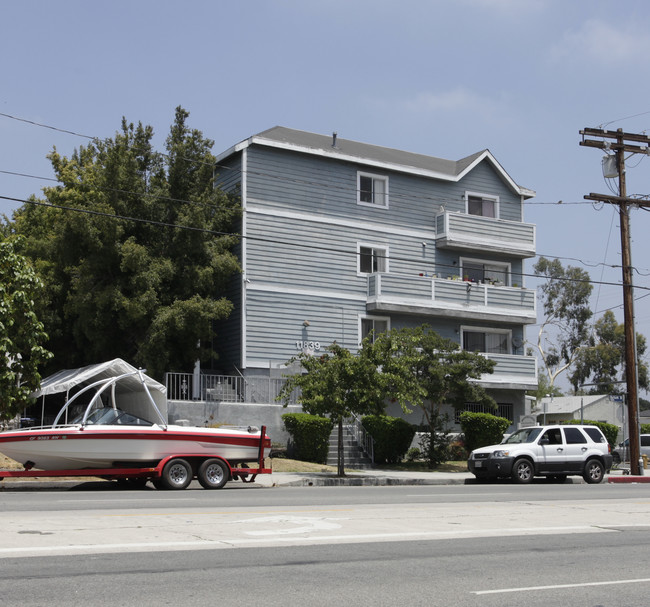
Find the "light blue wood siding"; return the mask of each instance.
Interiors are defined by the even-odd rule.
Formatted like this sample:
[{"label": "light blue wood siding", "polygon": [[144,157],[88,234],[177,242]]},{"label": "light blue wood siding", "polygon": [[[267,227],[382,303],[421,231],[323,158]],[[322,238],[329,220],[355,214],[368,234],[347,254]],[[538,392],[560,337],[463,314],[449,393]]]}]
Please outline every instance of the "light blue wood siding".
[{"label": "light blue wood siding", "polygon": [[290,217],[274,216],[248,211],[248,216],[246,276],[252,281],[270,284],[304,288],[325,289],[363,296],[367,294],[367,274],[358,275],[358,253],[357,242],[385,248],[388,253],[388,265],[390,272],[416,274],[434,269],[433,246],[423,248],[421,235],[393,234],[385,230],[372,230],[365,221],[354,225],[336,225],[315,219],[298,221]]},{"label": "light blue wood siding", "polygon": [[236,155],[222,161],[215,169],[215,186],[226,192],[231,193],[240,194],[242,174],[241,169],[241,152]]},{"label": "light blue wood siding", "polygon": [[385,209],[357,205],[357,175],[359,171],[368,172],[368,168],[360,165],[281,150],[252,147],[248,153],[248,197],[252,200],[262,200],[267,207],[297,211],[344,219],[371,220],[388,226],[434,228],[435,216],[443,204],[448,211],[465,211],[465,195],[467,191],[479,192],[486,195],[499,196],[501,218],[521,222],[521,201],[496,173],[488,161],[482,162],[460,182],[456,183],[379,170],[372,173],[388,176],[389,208]]},{"label": "light blue wood siding", "polygon": [[[293,292],[283,293],[260,291],[249,288],[247,292],[247,311],[248,315],[247,332],[247,364],[264,368],[273,364],[286,362],[302,350],[296,344],[302,342],[317,342],[322,352],[335,341],[344,347],[356,352],[359,344],[358,331],[358,323],[359,315],[365,313],[365,300],[340,300],[335,297],[320,296],[316,294]],[[303,325],[304,321],[309,321],[309,326]]]},{"label": "light blue wood siding", "polygon": [[[508,251],[487,252],[482,248],[459,250],[436,248],[436,218],[442,211],[466,214],[466,192],[499,197],[499,218],[493,230],[506,230],[505,241],[520,232],[522,240],[531,239],[530,225],[522,224],[522,201],[486,159],[457,183],[393,171],[383,171],[349,161],[253,144],[246,148],[246,172],[241,171],[242,153],[237,153],[223,161],[215,181],[226,191],[243,193],[245,235],[241,252],[246,283],[239,276],[228,293],[236,308],[229,322],[219,325],[219,348],[222,359],[248,371],[278,368],[307,346],[321,352],[334,341],[356,353],[360,340],[360,319],[369,316],[388,319],[391,328],[420,326],[425,322],[444,337],[459,343],[462,327],[503,328],[494,315],[491,321],[470,320],[459,313],[454,318],[424,311],[407,314],[397,305],[398,312],[369,312],[372,297],[379,294],[397,299],[448,302],[457,311],[466,306],[478,309],[498,308],[514,338],[523,339],[523,325],[518,324],[522,311],[534,312],[534,292],[521,289],[484,287],[468,291],[464,285],[441,279],[459,274],[461,258],[510,263],[512,281],[521,283],[522,259]],[[388,178],[388,207],[357,204],[357,187],[359,171]],[[358,245],[387,250],[387,274],[373,276],[359,272]],[[500,363],[504,370],[516,376],[517,361],[506,357]],[[529,362],[521,362],[528,380]]]}]

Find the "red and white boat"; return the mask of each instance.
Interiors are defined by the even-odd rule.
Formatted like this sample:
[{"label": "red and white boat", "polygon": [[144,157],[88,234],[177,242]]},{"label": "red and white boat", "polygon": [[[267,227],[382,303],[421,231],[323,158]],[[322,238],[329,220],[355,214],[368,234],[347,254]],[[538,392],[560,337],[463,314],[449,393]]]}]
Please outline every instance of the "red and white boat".
[{"label": "red and white boat", "polygon": [[[26,469],[57,470],[109,469],[155,466],[167,457],[179,455],[187,459],[196,456],[196,461],[210,457],[225,460],[232,469],[268,457],[271,447],[271,440],[257,428],[235,428],[227,427],[209,428],[168,425],[148,387],[143,371],[138,370],[113,377],[101,379],[85,387],[68,400],[51,426],[26,428],[0,432],[0,452],[24,465]],[[69,412],[90,396],[89,401],[82,414],[70,422],[65,421]]]}]

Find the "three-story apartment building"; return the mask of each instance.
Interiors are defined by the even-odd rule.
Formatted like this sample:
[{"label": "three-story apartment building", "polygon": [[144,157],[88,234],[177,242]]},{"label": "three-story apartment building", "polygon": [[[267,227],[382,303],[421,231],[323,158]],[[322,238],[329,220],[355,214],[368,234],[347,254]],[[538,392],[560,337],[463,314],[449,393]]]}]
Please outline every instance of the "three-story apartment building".
[{"label": "three-story apartment building", "polygon": [[525,325],[536,322],[536,292],[524,288],[524,260],[535,255],[535,226],[524,222],[523,205],[535,193],[517,184],[487,150],[453,161],[275,126],[232,147],[217,157],[217,186],[241,194],[243,210],[239,253],[243,271],[229,293],[236,307],[229,320],[218,327],[219,366],[224,373],[235,371],[245,378],[281,377],[288,360],[300,351],[319,353],[334,341],[354,352],[368,332],[427,324],[443,336],[497,361],[495,373],[481,379],[515,427],[525,412],[525,390],[536,387],[536,362],[523,351]]}]

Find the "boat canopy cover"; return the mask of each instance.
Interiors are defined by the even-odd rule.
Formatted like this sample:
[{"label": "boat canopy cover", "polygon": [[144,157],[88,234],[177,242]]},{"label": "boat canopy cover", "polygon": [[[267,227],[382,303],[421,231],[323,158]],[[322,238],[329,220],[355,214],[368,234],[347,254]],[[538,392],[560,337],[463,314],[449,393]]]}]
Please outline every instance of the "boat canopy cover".
[{"label": "boat canopy cover", "polygon": [[[151,404],[144,390],[136,367],[118,358],[113,360],[76,369],[62,370],[42,380],[40,389],[34,392],[30,396],[36,398],[63,392],[70,393],[75,388],[80,389],[97,381],[104,380],[130,373],[135,374],[122,378],[115,386],[116,398],[119,408],[155,423],[159,421],[158,415],[153,412]],[[166,387],[143,373],[142,375],[154,401],[164,419],[167,420],[167,408]]]}]

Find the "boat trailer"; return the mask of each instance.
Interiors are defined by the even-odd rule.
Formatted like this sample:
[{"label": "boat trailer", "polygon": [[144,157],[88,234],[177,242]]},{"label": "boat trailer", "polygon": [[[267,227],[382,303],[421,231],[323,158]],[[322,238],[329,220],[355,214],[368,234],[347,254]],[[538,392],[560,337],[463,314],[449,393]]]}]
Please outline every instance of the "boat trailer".
[{"label": "boat trailer", "polygon": [[257,463],[257,467],[248,467],[247,463],[237,462],[234,466],[220,455],[171,454],[160,460],[155,466],[145,467],[128,467],[51,470],[35,470],[30,462],[25,462],[23,470],[0,470],[0,481],[9,478],[97,477],[107,480],[116,480],[138,486],[144,486],[148,480],[158,489],[185,489],[195,477],[204,489],[222,489],[229,480],[240,480],[246,483],[253,483],[258,474],[272,474],[272,468],[265,467],[264,456],[264,440],[266,436],[266,426],[261,427]]}]

